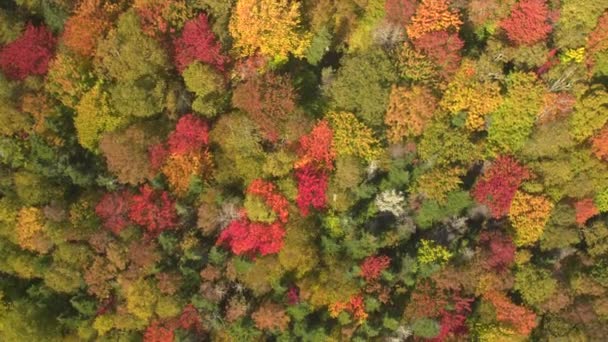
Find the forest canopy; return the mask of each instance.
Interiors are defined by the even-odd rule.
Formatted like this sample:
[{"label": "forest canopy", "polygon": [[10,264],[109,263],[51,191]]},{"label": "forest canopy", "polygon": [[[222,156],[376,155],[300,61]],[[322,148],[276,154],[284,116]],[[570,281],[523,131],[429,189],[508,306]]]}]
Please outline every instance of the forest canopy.
[{"label": "forest canopy", "polygon": [[608,0],[0,0],[0,341],[312,341],[603,341],[608,334]]}]

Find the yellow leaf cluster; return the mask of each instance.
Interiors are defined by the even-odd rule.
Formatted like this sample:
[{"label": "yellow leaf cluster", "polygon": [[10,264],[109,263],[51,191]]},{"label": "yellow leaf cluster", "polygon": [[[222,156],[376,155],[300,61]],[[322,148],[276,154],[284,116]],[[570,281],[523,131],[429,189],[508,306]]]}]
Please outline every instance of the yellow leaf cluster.
[{"label": "yellow leaf cluster", "polygon": [[418,250],[417,259],[420,264],[425,264],[436,263],[440,265],[444,265],[450,260],[453,255],[451,252],[444,247],[440,245],[436,245],[433,241],[422,239],[420,248]]},{"label": "yellow leaf cluster", "polygon": [[511,204],[509,214],[509,218],[515,231],[515,237],[514,241],[517,246],[526,246],[534,244],[540,238],[543,233],[544,228],[549,218],[553,205],[548,199],[542,196],[535,196],[518,191],[515,195]]},{"label": "yellow leaf cluster", "polygon": [[448,86],[440,103],[440,107],[453,115],[457,115],[461,112],[467,112],[466,128],[471,131],[479,131],[484,129],[485,123],[485,116],[495,111],[500,105],[502,101],[499,85],[493,82],[479,82],[475,76],[476,71],[471,62],[463,62],[463,64]]},{"label": "yellow leaf cluster", "polygon": [[281,60],[287,59],[289,52],[298,57],[303,56],[311,40],[310,35],[302,33],[300,29],[300,2],[287,0],[239,0],[234,8],[228,29],[234,39],[234,46],[240,56],[249,56],[258,52],[265,56]]},{"label": "yellow leaf cluster", "polygon": [[403,138],[411,136],[420,136],[424,130],[425,126],[432,116],[436,108],[436,100],[429,89],[419,86],[414,86],[410,89],[403,87],[393,86],[390,94],[389,103],[385,119],[385,123],[388,127],[387,135],[390,143],[400,143]]},{"label": "yellow leaf cluster", "polygon": [[382,151],[378,140],[374,137],[371,129],[357,119],[352,113],[344,112],[331,112],[326,116],[333,130],[333,147],[339,155],[349,155],[359,157],[369,162],[378,159]]},{"label": "yellow leaf cluster", "polygon": [[456,167],[456,168],[445,169],[441,168],[436,168],[422,175],[417,179],[415,188],[416,188],[417,193],[423,194],[427,198],[433,200],[441,204],[445,203],[448,193],[458,188],[462,182],[461,178],[459,178],[465,174],[465,169]]},{"label": "yellow leaf cluster", "polygon": [[21,247],[28,250],[43,253],[48,252],[52,246],[52,242],[48,238],[45,233],[44,218],[42,211],[38,208],[32,207],[24,207],[19,211],[16,229],[18,242]]},{"label": "yellow leaf cluster", "polygon": [[419,38],[428,32],[447,30],[454,27],[457,31],[462,22],[459,18],[458,14],[450,10],[448,4],[448,0],[422,0],[411,23],[406,30],[410,39],[414,40]]}]

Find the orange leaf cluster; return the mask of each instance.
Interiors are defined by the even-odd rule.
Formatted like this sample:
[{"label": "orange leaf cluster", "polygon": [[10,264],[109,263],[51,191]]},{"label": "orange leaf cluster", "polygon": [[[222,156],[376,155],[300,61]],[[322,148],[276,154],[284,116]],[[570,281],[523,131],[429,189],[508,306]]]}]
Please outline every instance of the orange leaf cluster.
[{"label": "orange leaf cluster", "polygon": [[295,168],[302,168],[310,164],[319,169],[334,170],[333,162],[336,156],[336,152],[333,148],[333,133],[327,120],[322,120],[315,126],[309,134],[301,137],[299,152],[300,158],[296,163]]},{"label": "orange leaf cluster", "polygon": [[362,294],[352,295],[349,301],[345,302],[336,302],[330,305],[329,310],[330,316],[336,318],[341,312],[345,311],[351,314],[361,323],[367,319],[368,315],[365,311],[365,306]]},{"label": "orange leaf cluster", "polygon": [[117,10],[117,5],[112,5],[109,1],[95,0],[85,0],[80,3],[75,12],[75,14],[67,19],[64,28],[61,38],[61,42],[67,47],[78,54],[85,56],[92,56],[97,45],[97,41],[110,26],[111,22],[109,14]]},{"label": "orange leaf cluster", "polygon": [[389,128],[387,135],[390,143],[400,143],[404,137],[417,136],[421,135],[427,122],[430,120],[437,106],[437,101],[429,89],[419,86],[414,86],[410,89],[393,85],[390,96],[388,109],[385,118],[385,123]]},{"label": "orange leaf cluster", "polygon": [[576,218],[576,223],[582,226],[591,218],[599,214],[600,213],[598,209],[595,205],[594,201],[591,197],[575,202]]},{"label": "orange leaf cluster", "polygon": [[608,128],[603,128],[592,140],[592,151],[595,156],[599,159],[606,161],[608,161]]},{"label": "orange leaf cluster", "polygon": [[484,298],[491,302],[494,306],[496,311],[496,316],[499,321],[510,324],[519,334],[526,336],[536,327],[536,314],[532,311],[524,307],[512,303],[507,296],[499,292],[494,291],[484,294]]},{"label": "orange leaf cluster", "polygon": [[457,13],[449,9],[448,0],[422,0],[417,10],[415,15],[412,19],[412,23],[407,28],[407,33],[410,39],[413,40],[417,39],[430,32],[445,30],[452,28],[457,31],[462,24]]},{"label": "orange leaf cluster", "polygon": [[274,184],[265,181],[260,179],[255,179],[249,186],[247,190],[248,193],[262,197],[267,205],[275,212],[279,219],[282,223],[286,223],[289,215],[288,208],[289,204],[286,198],[278,192]]}]

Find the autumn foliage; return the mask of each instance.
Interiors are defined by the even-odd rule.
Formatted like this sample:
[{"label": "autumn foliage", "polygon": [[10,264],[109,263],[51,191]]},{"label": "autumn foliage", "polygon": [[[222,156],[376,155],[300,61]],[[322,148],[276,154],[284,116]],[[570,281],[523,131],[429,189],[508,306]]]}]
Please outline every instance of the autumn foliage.
[{"label": "autumn foliage", "polygon": [[472,190],[472,195],[478,203],[487,205],[491,212],[493,217],[499,218],[505,216],[509,211],[511,204],[513,198],[522,181],[530,177],[530,172],[517,161],[513,158],[509,156],[499,156],[493,163],[484,173]]},{"label": "autumn foliage", "polygon": [[576,223],[581,226],[584,226],[587,221],[591,218],[599,214],[600,213],[594,202],[592,198],[588,198],[577,201],[574,205],[576,212]]},{"label": "autumn foliage", "polygon": [[167,143],[169,148],[169,153],[174,154],[182,154],[190,152],[198,151],[208,144],[209,140],[209,129],[207,123],[192,114],[188,114],[181,117],[176,126],[174,131],[169,135]]},{"label": "autumn foliage", "polygon": [[264,224],[255,222],[251,222],[246,219],[240,219],[231,222],[220,234],[218,239],[215,245],[227,245],[235,255],[244,255],[255,256],[256,254],[265,255],[278,253],[282,249],[284,242],[285,231],[281,224],[277,222],[270,224]]},{"label": "autumn foliage", "polygon": [[512,326],[519,334],[528,335],[537,324],[534,312],[524,307],[514,304],[504,294],[497,292],[491,292],[484,294],[484,298],[490,301],[493,305],[495,307],[497,319]]},{"label": "autumn foliage", "polygon": [[129,211],[131,195],[128,191],[124,191],[107,193],[103,196],[96,206],[95,209],[96,214],[100,217],[103,222],[104,227],[116,234],[118,234],[126,227],[130,224]]},{"label": "autumn foliage", "polygon": [[251,183],[247,189],[247,193],[259,196],[264,199],[265,203],[276,213],[280,222],[286,223],[289,215],[288,207],[289,203],[286,198],[277,191],[276,187],[272,183],[265,181],[261,179],[256,179]]},{"label": "autumn foliage", "polygon": [[548,22],[549,11],[545,0],[523,0],[518,2],[512,7],[510,16],[499,23],[505,31],[510,41],[517,45],[531,45],[546,38],[553,28]]},{"label": "autumn foliage", "polygon": [[22,35],[18,38],[0,49],[0,68],[6,76],[12,79],[21,80],[30,75],[42,75],[46,74],[55,47],[56,39],[47,27],[28,24]]},{"label": "autumn foliage", "polygon": [[223,55],[221,44],[217,41],[213,32],[210,27],[207,15],[202,12],[199,16],[186,22],[180,36],[174,40],[174,56],[176,67],[179,72],[183,72],[192,62],[199,61],[213,66],[222,72],[225,71],[225,67],[229,60],[227,56]]},{"label": "autumn foliage", "polygon": [[459,18],[459,15],[450,9],[448,0],[422,0],[418,7],[414,16],[411,21],[411,23],[407,28],[407,33],[410,39],[414,40],[418,39],[427,33],[435,31],[441,31],[451,29],[458,30],[462,22]]},{"label": "autumn foliage", "polygon": [[360,274],[367,282],[371,282],[377,280],[380,276],[382,271],[389,267],[391,260],[388,256],[381,255],[383,256],[370,256],[366,258],[363,262],[360,267],[361,269]]},{"label": "autumn foliage", "polygon": [[149,234],[153,236],[160,234],[164,230],[177,228],[177,214],[175,210],[175,205],[168,192],[164,191],[160,192],[154,190],[148,185],[144,185],[139,189],[139,193],[132,196],[131,202],[129,208],[129,218],[135,223],[144,227]]}]

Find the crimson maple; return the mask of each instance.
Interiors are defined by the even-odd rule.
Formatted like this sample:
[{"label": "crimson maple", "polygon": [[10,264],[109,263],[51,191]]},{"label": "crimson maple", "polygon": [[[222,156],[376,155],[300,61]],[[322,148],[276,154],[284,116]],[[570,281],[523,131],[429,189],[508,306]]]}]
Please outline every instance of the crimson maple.
[{"label": "crimson maple", "polygon": [[159,192],[154,191],[151,186],[145,184],[140,189],[140,193],[132,197],[129,209],[129,218],[137,224],[143,226],[150,235],[155,236],[168,229],[175,229],[177,226],[177,215],[173,201],[169,198],[169,193],[165,191]]},{"label": "crimson maple", "polygon": [[457,33],[449,33],[446,31],[433,31],[423,35],[419,38],[413,41],[414,47],[419,51],[427,55],[435,64],[439,66],[443,73],[447,76],[456,72],[459,66],[461,58],[459,51],[463,48],[464,43]]},{"label": "crimson maple", "polygon": [[316,170],[311,166],[309,165],[296,170],[295,174],[298,185],[298,191],[296,201],[301,215],[306,216],[308,215],[311,207],[318,210],[325,209],[327,202],[326,193],[328,185],[328,175],[323,171]]},{"label": "crimson maple", "polygon": [[472,195],[477,202],[486,205],[490,210],[493,217],[498,218],[505,216],[509,211],[510,206],[515,193],[522,182],[530,177],[530,173],[527,168],[520,165],[518,161],[508,155],[498,157],[475,185],[472,191]]},{"label": "crimson maple", "polygon": [[180,118],[174,131],[170,135],[168,139],[169,152],[172,154],[184,154],[190,152],[200,151],[203,147],[209,143],[209,128],[206,122],[192,114],[186,114]]},{"label": "crimson maple", "polygon": [[144,334],[143,339],[144,342],[173,342],[174,338],[174,332],[172,328],[164,326],[161,322],[157,321],[153,321],[147,328]]},{"label": "crimson maple", "polygon": [[323,120],[316,125],[308,135],[305,135],[300,138],[300,144],[299,153],[300,159],[296,164],[296,168],[300,168],[310,164],[319,169],[333,170],[333,164],[336,154],[333,148],[333,133],[327,121]]},{"label": "crimson maple", "polygon": [[499,25],[505,30],[509,40],[517,45],[531,45],[545,39],[552,29],[552,27],[548,22],[549,10],[546,4],[545,0],[521,0],[512,7],[510,16],[502,21]]},{"label": "crimson maple", "polygon": [[222,231],[215,245],[227,245],[235,255],[243,255],[254,256],[258,253],[261,255],[265,255],[278,253],[283,248],[285,231],[281,223],[277,222],[270,224],[251,222],[245,218],[241,218],[233,221]]},{"label": "crimson maple", "polygon": [[210,27],[207,16],[202,12],[197,18],[192,19],[186,23],[180,36],[174,40],[174,55],[176,67],[180,73],[189,65],[196,60],[213,66],[223,72],[229,59],[221,53],[222,48],[220,43],[216,41],[216,37]]},{"label": "crimson maple", "polygon": [[129,213],[129,204],[131,195],[125,190],[118,192],[106,193],[98,203],[95,208],[95,211],[98,217],[102,219],[104,227],[116,234],[119,234],[124,228],[130,224]]},{"label": "crimson maple", "polygon": [[468,330],[466,323],[467,316],[471,311],[471,303],[475,300],[472,298],[463,298],[457,295],[452,298],[453,304],[452,303],[453,310],[443,310],[440,325],[440,329],[439,334],[431,340],[439,342],[447,340],[452,337],[466,334]]},{"label": "crimson maple", "polygon": [[35,27],[30,22],[20,37],[3,47],[0,51],[0,68],[8,78],[18,80],[22,80],[31,75],[43,75],[47,72],[49,63],[53,55],[53,51],[56,43],[56,39],[48,28],[44,26]]},{"label": "crimson maple", "polygon": [[363,262],[360,267],[360,274],[367,282],[371,282],[377,280],[380,276],[382,271],[383,271],[389,267],[392,258],[382,255],[384,256],[368,256]]}]

